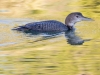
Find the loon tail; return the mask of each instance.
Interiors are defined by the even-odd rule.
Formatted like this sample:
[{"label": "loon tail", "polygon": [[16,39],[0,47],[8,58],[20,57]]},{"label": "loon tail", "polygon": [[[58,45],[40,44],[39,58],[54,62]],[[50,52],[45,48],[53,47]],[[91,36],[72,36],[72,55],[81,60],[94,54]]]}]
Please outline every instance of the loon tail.
[{"label": "loon tail", "polygon": [[14,28],[11,30],[23,31],[29,31],[29,29],[27,27],[23,26],[19,26]]}]

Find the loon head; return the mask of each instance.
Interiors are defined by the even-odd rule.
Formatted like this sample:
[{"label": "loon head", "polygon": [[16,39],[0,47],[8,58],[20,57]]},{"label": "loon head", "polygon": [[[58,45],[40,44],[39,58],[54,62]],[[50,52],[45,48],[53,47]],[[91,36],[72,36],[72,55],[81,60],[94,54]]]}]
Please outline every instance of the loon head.
[{"label": "loon head", "polygon": [[81,21],[92,21],[92,19],[87,17],[85,17],[81,14],[83,13],[77,12],[72,12],[74,13],[70,13],[67,17],[66,16],[65,23],[70,29],[74,27],[72,26],[76,25],[74,24]]}]

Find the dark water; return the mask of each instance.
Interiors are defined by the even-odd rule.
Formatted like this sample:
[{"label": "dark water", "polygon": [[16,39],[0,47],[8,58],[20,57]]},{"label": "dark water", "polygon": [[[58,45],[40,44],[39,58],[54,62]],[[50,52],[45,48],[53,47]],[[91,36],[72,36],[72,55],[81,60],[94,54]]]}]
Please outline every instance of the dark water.
[{"label": "dark water", "polygon": [[[7,0],[1,0],[0,3],[0,75],[100,75],[100,29],[99,25],[100,19],[100,10],[99,12],[100,7],[99,2],[100,4],[100,0],[72,0],[69,1],[65,0],[54,0],[56,1],[50,0],[21,0],[17,1],[11,0],[13,1]],[[76,24],[76,29],[75,31],[63,32],[57,33],[59,32],[55,32],[39,33],[41,32],[27,33],[19,32],[11,30],[13,28],[17,26],[23,25],[30,22],[34,22],[44,20],[54,19],[60,21],[64,23],[64,20],[67,15],[72,12],[82,12],[84,16],[86,16],[94,19],[96,21],[86,22],[81,22]]]}]

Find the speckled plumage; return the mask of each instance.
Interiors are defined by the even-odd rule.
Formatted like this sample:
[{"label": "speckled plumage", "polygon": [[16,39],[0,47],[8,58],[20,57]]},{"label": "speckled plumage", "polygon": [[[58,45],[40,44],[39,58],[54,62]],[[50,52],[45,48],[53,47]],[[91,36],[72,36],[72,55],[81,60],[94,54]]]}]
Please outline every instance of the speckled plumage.
[{"label": "speckled plumage", "polygon": [[29,23],[23,26],[19,26],[17,29],[17,30],[22,31],[27,30],[31,30],[44,31],[64,31],[68,30],[67,26],[64,24],[58,21],[54,20],[46,20],[48,21],[35,22]]}]

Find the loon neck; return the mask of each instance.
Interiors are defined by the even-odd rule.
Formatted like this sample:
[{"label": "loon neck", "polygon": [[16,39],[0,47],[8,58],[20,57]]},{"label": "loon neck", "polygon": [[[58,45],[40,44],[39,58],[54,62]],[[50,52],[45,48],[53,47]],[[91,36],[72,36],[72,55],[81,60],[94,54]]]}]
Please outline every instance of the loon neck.
[{"label": "loon neck", "polygon": [[66,18],[65,23],[65,25],[70,26],[74,26],[76,22],[73,20],[69,20],[71,19]]},{"label": "loon neck", "polygon": [[69,29],[73,29],[74,26],[76,22],[75,21],[68,18],[65,19],[65,24],[68,28]]},{"label": "loon neck", "polygon": [[68,29],[69,30],[71,30],[75,27],[73,26],[72,26],[66,25]]},{"label": "loon neck", "polygon": [[69,30],[72,30],[74,27],[75,23],[73,22],[70,23],[65,21],[65,24]]}]

